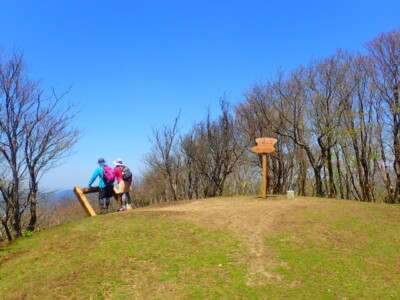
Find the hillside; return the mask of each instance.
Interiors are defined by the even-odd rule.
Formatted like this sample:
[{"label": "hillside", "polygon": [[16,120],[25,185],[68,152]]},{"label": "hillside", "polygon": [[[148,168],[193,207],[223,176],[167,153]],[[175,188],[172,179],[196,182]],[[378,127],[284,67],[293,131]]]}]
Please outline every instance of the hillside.
[{"label": "hillside", "polygon": [[400,266],[400,206],[395,206],[339,200],[299,197],[289,201],[282,195],[265,200],[255,197],[225,197],[192,201],[183,201],[88,218],[34,234],[31,238],[23,238],[6,247],[0,248],[0,299],[226,299],[400,299],[400,289],[398,282]]}]

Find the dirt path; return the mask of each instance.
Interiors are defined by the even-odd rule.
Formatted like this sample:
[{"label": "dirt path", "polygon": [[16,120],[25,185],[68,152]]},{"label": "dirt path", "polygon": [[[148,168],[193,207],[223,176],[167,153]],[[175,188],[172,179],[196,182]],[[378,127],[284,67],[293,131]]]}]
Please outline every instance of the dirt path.
[{"label": "dirt path", "polygon": [[270,266],[274,261],[273,255],[266,249],[265,242],[265,238],[276,233],[287,220],[283,223],[283,219],[297,211],[312,206],[319,205],[310,198],[297,198],[289,200],[284,196],[273,197],[266,199],[259,198],[254,197],[242,197],[216,198],[201,200],[185,201],[142,209],[140,211],[153,211],[164,212],[169,215],[191,221],[201,226],[215,228],[228,229],[236,236],[245,243],[249,250],[247,259],[250,263],[251,268],[248,280],[248,284],[252,284],[254,276],[262,276],[266,279],[273,280],[279,280],[278,276],[272,274]]}]

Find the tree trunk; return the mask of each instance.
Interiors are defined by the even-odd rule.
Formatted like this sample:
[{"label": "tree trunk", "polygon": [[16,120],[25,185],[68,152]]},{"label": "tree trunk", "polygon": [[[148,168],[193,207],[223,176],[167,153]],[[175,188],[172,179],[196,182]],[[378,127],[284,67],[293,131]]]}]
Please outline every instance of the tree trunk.
[{"label": "tree trunk", "polygon": [[329,179],[329,198],[333,198],[336,197],[336,193],[337,193],[334,181],[334,176],[332,160],[332,155],[330,147],[327,151],[327,164]]},{"label": "tree trunk", "polygon": [[29,223],[27,227],[27,230],[32,231],[34,231],[37,220],[37,196],[36,192],[32,192],[30,196],[30,219]]},{"label": "tree trunk", "polygon": [[8,218],[5,218],[1,220],[1,222],[4,228],[8,241],[12,241],[12,235],[10,231],[9,226],[7,223]]},{"label": "tree trunk", "polygon": [[400,104],[399,99],[399,87],[400,83],[397,83],[394,88],[394,94],[393,92],[394,101],[392,111],[393,109],[393,137],[394,159],[394,168],[396,175],[396,189],[394,199],[393,198],[394,203],[400,203],[400,140],[399,136],[400,124],[399,115],[400,117],[399,108]]},{"label": "tree trunk", "polygon": [[[12,212],[12,231],[13,238],[19,237],[22,236],[21,229],[21,215],[19,199],[18,186],[19,185],[14,185],[13,187],[13,191],[12,195],[13,199]],[[18,180],[14,180],[15,183]]]},{"label": "tree trunk", "polygon": [[338,181],[340,197],[342,199],[344,199],[344,190],[343,183],[341,166],[340,161],[340,157],[339,152],[337,149],[335,152],[336,162],[336,166],[338,177]]},{"label": "tree trunk", "polygon": [[318,167],[313,167],[315,177],[316,189],[316,196],[319,197],[324,197],[323,186],[323,182],[321,176],[321,172],[322,166],[316,166]]}]

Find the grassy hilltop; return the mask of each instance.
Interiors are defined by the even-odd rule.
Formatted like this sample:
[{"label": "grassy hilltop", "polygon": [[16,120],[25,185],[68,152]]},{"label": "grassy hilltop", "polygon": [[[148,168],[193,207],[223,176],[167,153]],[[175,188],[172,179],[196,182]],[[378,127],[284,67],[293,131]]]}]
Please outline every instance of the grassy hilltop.
[{"label": "grassy hilltop", "polygon": [[184,201],[88,218],[39,232],[28,238],[22,238],[0,249],[0,299],[359,299],[400,299],[400,206],[327,199],[298,197],[289,201],[284,196],[265,199],[254,197],[228,197],[191,201]]}]

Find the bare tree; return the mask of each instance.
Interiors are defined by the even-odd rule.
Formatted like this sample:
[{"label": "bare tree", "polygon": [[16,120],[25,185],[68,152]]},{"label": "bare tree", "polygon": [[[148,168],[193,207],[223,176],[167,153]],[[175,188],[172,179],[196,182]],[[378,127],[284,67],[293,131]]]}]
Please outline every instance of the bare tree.
[{"label": "bare tree", "polygon": [[371,93],[371,78],[369,74],[370,66],[369,61],[362,56],[358,55],[351,59],[351,77],[347,82],[347,86],[351,92],[346,91],[343,97],[345,100],[345,112],[342,118],[343,122],[341,130],[342,135],[339,141],[344,149],[351,144],[352,151],[346,150],[346,155],[351,157],[351,165],[347,165],[351,178],[355,177],[358,181],[352,180],[353,190],[353,195],[356,200],[370,202],[375,200],[373,188],[375,175],[374,170],[375,163],[374,162],[377,158],[376,153],[377,145],[374,145],[375,135],[377,124],[375,113],[375,101]]},{"label": "bare tree", "polygon": [[205,121],[196,124],[191,132],[184,138],[183,151],[190,167],[191,165],[191,180],[192,184],[196,184],[194,191],[197,196],[211,197],[223,194],[225,183],[227,178],[234,170],[239,160],[246,150],[246,146],[243,145],[243,141],[239,138],[235,129],[235,125],[233,117],[231,113],[230,106],[225,97],[220,100],[221,115],[214,121],[209,112]]},{"label": "bare tree", "polygon": [[185,166],[186,182],[186,194],[187,198],[191,199],[195,198],[196,199],[200,198],[201,192],[201,178],[200,174],[196,170],[196,163],[198,152],[196,139],[196,135],[193,128],[189,133],[184,136],[181,141],[181,151],[184,161]]},{"label": "bare tree", "polygon": [[60,161],[70,155],[72,147],[78,140],[80,136],[80,131],[76,129],[71,128],[71,124],[74,118],[73,107],[70,105],[59,109],[61,98],[53,92],[53,98],[43,105],[40,99],[34,104],[32,113],[25,117],[24,132],[24,154],[29,180],[29,189],[28,200],[30,208],[30,219],[27,230],[34,230],[37,219],[36,211],[37,199],[39,188],[39,181],[42,175],[47,171],[59,165]]},{"label": "bare tree", "polygon": [[[300,68],[292,73],[286,81],[283,77],[280,77],[274,87],[277,90],[278,96],[274,97],[272,104],[279,116],[281,122],[277,123],[272,120],[269,121],[275,128],[274,130],[280,135],[290,139],[301,149],[306,153],[309,162],[314,172],[316,196],[321,196],[324,194],[323,190],[321,170],[324,164],[324,158],[323,154],[318,147],[318,142],[325,133],[318,133],[313,125],[313,107],[309,97],[311,93],[307,93],[304,84],[308,75],[308,70],[304,68]],[[305,170],[301,174],[305,175]]]},{"label": "bare tree", "polygon": [[71,128],[71,123],[74,117],[71,105],[66,108],[61,106],[61,97],[57,97],[54,93],[46,99],[37,82],[29,80],[27,69],[22,56],[15,53],[8,59],[2,52],[0,58],[0,166],[2,173],[0,180],[0,189],[2,196],[1,202],[4,215],[1,220],[8,239],[10,240],[21,235],[22,225],[21,220],[26,208],[30,207],[30,220],[27,229],[33,231],[37,220],[36,207],[40,179],[45,172],[59,164],[61,160],[69,155],[73,145],[78,141],[81,131]]},{"label": "bare tree", "polygon": [[163,176],[167,185],[165,186],[166,190],[166,201],[171,200],[175,201],[178,200],[178,189],[181,185],[179,181],[180,176],[181,162],[178,149],[179,145],[178,125],[179,115],[175,119],[174,124],[171,126],[163,125],[163,129],[153,129],[153,136],[151,140],[153,146],[152,151],[145,159],[148,165],[153,171],[158,172]]},{"label": "bare tree", "polygon": [[[295,175],[294,148],[295,144],[291,140],[284,136],[279,134],[277,128],[284,126],[285,119],[279,119],[279,115],[274,108],[274,102],[277,97],[273,82],[268,82],[265,84],[258,84],[252,87],[252,89],[246,93],[246,102],[236,107],[236,118],[239,125],[238,129],[250,145],[254,145],[256,137],[270,137],[277,138],[276,151],[268,156],[268,172],[267,189],[272,188],[273,193],[282,193],[286,190],[294,187]],[[253,165],[257,165],[259,170],[261,170],[261,157],[250,154],[250,161]]]},{"label": "bare tree", "polygon": [[366,46],[373,61],[374,71],[373,76],[375,88],[379,91],[378,96],[381,100],[383,112],[381,116],[385,118],[387,130],[390,131],[392,140],[391,151],[391,155],[393,158],[393,168],[395,175],[395,189],[388,180],[389,193],[388,198],[388,202],[393,203],[400,203],[400,108],[400,100],[399,96],[400,82],[400,31],[393,31],[382,34],[366,44]]}]

